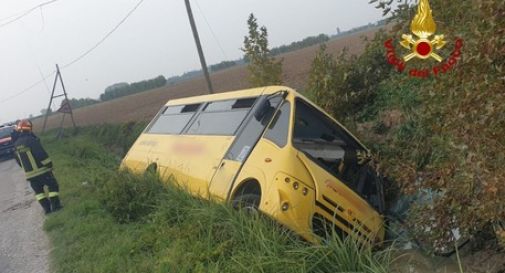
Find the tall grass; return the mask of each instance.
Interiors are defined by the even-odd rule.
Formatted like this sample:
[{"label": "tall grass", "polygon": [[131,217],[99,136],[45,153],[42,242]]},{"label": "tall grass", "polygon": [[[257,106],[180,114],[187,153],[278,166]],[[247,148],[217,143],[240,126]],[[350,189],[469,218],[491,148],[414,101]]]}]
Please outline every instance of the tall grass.
[{"label": "tall grass", "polygon": [[350,239],[340,240],[336,238],[323,245],[311,245],[301,240],[264,216],[246,214],[234,210],[228,205],[195,198],[178,188],[152,174],[138,176],[125,172],[117,172],[118,158],[96,142],[88,133],[73,139],[66,139],[62,142],[46,141],[48,149],[55,162],[56,175],[60,182],[65,209],[47,219],[45,227],[51,237],[54,248],[52,254],[54,272],[250,272],[388,272],[390,261],[389,251],[376,252],[358,245]]}]

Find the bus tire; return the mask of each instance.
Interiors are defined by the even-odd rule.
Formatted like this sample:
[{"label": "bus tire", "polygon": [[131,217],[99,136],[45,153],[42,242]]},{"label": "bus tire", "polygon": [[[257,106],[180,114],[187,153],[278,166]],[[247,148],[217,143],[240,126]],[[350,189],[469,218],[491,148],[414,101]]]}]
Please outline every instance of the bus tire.
[{"label": "bus tire", "polygon": [[258,212],[258,209],[260,204],[261,196],[255,193],[246,193],[236,196],[232,201],[232,207],[235,209],[240,210],[244,210],[245,212],[254,214]]}]

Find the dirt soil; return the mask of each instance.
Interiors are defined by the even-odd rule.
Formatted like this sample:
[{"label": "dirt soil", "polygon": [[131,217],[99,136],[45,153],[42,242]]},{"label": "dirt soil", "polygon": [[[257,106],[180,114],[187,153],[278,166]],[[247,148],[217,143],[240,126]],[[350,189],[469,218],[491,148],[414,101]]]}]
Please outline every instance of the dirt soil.
[{"label": "dirt soil", "polygon": [[[167,86],[137,94],[132,95],[74,110],[75,120],[78,126],[82,126],[106,123],[118,123],[131,121],[150,120],[165,103],[170,99],[206,94],[207,89],[204,77],[199,77],[170,86]],[[307,81],[312,61],[319,48],[318,44],[306,48],[283,54],[278,57],[283,59],[283,75],[284,85],[300,90],[304,88]],[[216,72],[211,74],[211,78],[215,92],[220,92],[238,90],[250,87],[247,78],[248,74],[247,67],[243,65]],[[327,43],[327,51],[337,55],[345,48],[352,54],[360,54],[364,49],[365,43],[362,38],[372,38],[379,28],[368,30],[332,40]],[[61,113],[49,117],[47,128],[59,128],[62,118]],[[36,131],[41,130],[43,122],[43,118],[34,119],[34,127]],[[68,116],[64,123],[65,128],[72,125]],[[72,97],[72,90],[68,90],[70,97]]]},{"label": "dirt soil", "polygon": [[450,257],[435,257],[428,255],[416,250],[401,251],[393,262],[392,272],[405,273],[490,273],[505,273],[505,252],[497,252],[494,250],[481,250],[474,252],[470,251],[468,248],[464,247],[461,251],[460,255],[462,271],[461,271],[455,254]]},{"label": "dirt soil", "polygon": [[48,258],[50,250],[50,246],[48,238],[42,228],[44,220],[44,216],[41,207],[36,201],[32,190],[26,181],[23,173],[14,160],[0,161],[0,273],[45,273],[49,272],[49,267]]}]

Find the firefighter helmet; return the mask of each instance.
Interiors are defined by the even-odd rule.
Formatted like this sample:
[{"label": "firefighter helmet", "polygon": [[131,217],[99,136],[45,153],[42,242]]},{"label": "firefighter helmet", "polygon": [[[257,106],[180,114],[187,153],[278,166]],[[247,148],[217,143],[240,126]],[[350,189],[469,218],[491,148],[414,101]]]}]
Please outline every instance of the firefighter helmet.
[{"label": "firefighter helmet", "polygon": [[22,120],[17,123],[16,130],[22,132],[31,132],[33,126],[31,121],[26,119],[25,119],[23,120]]}]

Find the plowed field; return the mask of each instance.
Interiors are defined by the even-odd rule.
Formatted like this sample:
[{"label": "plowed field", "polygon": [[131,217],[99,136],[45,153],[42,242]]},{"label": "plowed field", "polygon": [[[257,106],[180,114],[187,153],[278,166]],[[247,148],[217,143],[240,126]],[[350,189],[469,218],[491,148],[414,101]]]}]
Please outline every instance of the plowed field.
[{"label": "plowed field", "polygon": [[[171,86],[167,86],[101,103],[74,110],[75,120],[78,126],[106,123],[116,123],[143,120],[150,120],[169,99],[198,95],[207,93],[204,77],[199,77]],[[283,75],[284,85],[300,90],[305,87],[310,69],[311,63],[319,47],[319,45],[309,47],[278,56],[283,59]],[[216,93],[242,89],[250,87],[247,78],[248,72],[246,66],[239,66],[216,72],[211,74],[211,79]],[[329,41],[327,45],[328,51],[336,55],[341,52],[344,48],[348,48],[351,54],[358,54],[363,51],[364,47],[363,37],[371,38],[378,29],[372,29],[364,32],[360,32]],[[49,116],[47,128],[58,128],[61,121],[61,114]],[[38,118],[34,122],[35,130],[41,130],[43,118]],[[68,115],[63,125],[72,126]]]}]

